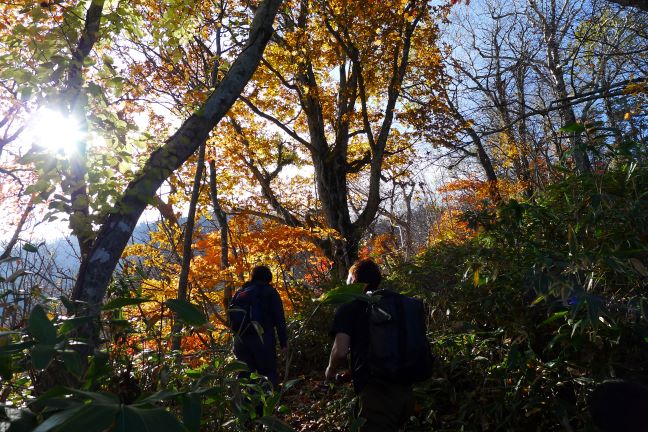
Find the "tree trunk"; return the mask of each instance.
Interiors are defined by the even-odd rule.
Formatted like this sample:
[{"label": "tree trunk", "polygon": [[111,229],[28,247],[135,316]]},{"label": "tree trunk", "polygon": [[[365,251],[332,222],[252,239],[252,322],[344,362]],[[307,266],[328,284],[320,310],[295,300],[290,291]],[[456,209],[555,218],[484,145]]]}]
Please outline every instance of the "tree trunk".
[{"label": "tree trunk", "polygon": [[[573,108],[568,99],[569,97],[562,64],[560,41],[564,39],[564,34],[559,33],[555,3],[552,3],[552,8],[549,12],[549,16],[545,15],[535,1],[530,1],[529,5],[538,17],[537,24],[542,32],[546,48],[546,66],[552,79],[552,89],[556,97],[561,103],[559,111],[561,116],[562,127],[577,123],[577,119]],[[570,146],[576,170],[580,173],[591,172],[591,164],[583,143],[580,132],[568,132]],[[562,26],[566,28],[569,26],[563,23]]]},{"label": "tree trunk", "polygon": [[[210,195],[215,215],[219,224],[220,233],[221,255],[220,267],[222,271],[229,266],[228,255],[229,249],[228,238],[229,230],[227,216],[223,210],[218,198],[218,192],[216,178],[216,171],[215,160],[211,159],[209,163],[210,171],[210,177],[209,181],[210,187]],[[224,310],[227,311],[232,297],[232,286],[226,282],[224,287],[223,306]]]},{"label": "tree trunk", "polygon": [[[110,214],[103,222],[88,256],[83,259],[73,292],[72,299],[83,302],[87,315],[98,317],[108,284],[115,268],[140,216],[160,186],[170,174],[180,167],[208,138],[209,134],[234,103],[251,77],[260,62],[264,49],[272,34],[274,19],[282,0],[265,0],[256,11],[250,30],[248,42],[219,85],[196,113],[192,114],[166,142],[161,148],[152,153],[145,165],[127,187],[115,206],[115,212]],[[92,346],[97,344],[98,328],[84,327],[80,333],[84,336],[90,338]]]},{"label": "tree trunk", "polygon": [[[188,301],[188,280],[191,262],[193,257],[192,248],[194,230],[197,204],[199,199],[204,169],[205,150],[206,144],[203,142],[200,147],[198,157],[187,219],[184,229],[182,251],[182,261],[178,284],[177,299],[181,301]],[[181,338],[182,324],[176,315],[172,331],[172,339],[171,350],[180,350],[181,344]]]},{"label": "tree trunk", "polygon": [[73,143],[69,158],[70,166],[69,171],[65,174],[66,180],[64,190],[70,195],[71,211],[69,224],[73,234],[77,239],[82,259],[86,258],[90,252],[94,233],[90,219],[89,202],[86,179],[87,169],[86,165],[87,159],[86,151],[87,128],[86,110],[87,104],[87,98],[82,90],[84,78],[82,69],[84,62],[88,57],[98,39],[104,4],[104,0],[92,0],[86,13],[85,24],[77,45],[73,51],[64,92],[64,98],[68,105],[68,113],[80,123],[81,128],[86,134],[84,138],[77,143]]}]

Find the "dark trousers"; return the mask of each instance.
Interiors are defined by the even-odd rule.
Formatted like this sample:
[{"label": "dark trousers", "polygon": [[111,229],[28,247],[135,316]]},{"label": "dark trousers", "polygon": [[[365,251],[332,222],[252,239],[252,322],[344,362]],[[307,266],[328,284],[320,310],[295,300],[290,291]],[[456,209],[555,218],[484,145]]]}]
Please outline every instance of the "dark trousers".
[{"label": "dark trousers", "polygon": [[370,379],[359,394],[359,416],[367,420],[360,429],[361,432],[397,432],[407,420],[413,411],[414,402],[412,386],[393,383],[375,379]]},{"label": "dark trousers", "polygon": [[274,339],[268,338],[262,342],[258,335],[254,334],[252,335],[246,335],[236,340],[234,346],[234,353],[237,359],[247,364],[251,372],[256,372],[261,375],[266,376],[275,388],[277,387],[279,382],[277,370],[277,363],[275,343]]}]

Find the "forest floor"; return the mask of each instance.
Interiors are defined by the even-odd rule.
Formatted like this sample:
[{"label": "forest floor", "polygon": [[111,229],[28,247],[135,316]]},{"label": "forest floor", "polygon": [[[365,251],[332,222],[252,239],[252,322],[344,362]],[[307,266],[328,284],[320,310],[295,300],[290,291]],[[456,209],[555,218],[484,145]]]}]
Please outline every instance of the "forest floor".
[{"label": "forest floor", "polygon": [[351,383],[335,385],[325,383],[322,374],[312,374],[301,377],[300,381],[285,394],[282,402],[289,410],[279,417],[297,431],[302,432],[327,431],[345,431],[351,419],[352,408],[355,402]]}]

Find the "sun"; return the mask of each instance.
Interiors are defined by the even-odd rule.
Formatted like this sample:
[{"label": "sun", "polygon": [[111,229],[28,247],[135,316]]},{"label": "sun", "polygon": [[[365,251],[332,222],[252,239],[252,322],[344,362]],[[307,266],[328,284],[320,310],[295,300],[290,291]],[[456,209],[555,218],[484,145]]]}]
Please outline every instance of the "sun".
[{"label": "sun", "polygon": [[78,144],[84,135],[80,127],[78,120],[68,115],[65,115],[59,111],[49,108],[39,109],[30,122],[30,128],[32,142],[39,147],[47,150],[53,153],[63,153],[70,155],[78,148]]}]

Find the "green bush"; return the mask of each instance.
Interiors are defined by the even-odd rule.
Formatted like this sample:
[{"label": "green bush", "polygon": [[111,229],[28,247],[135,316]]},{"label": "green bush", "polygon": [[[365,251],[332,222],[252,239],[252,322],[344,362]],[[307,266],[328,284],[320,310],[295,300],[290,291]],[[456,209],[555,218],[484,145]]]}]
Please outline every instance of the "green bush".
[{"label": "green bush", "polygon": [[440,243],[391,276],[390,282],[404,291],[417,292],[426,298],[429,306],[429,330],[438,360],[435,377],[420,389],[421,401],[417,419],[409,430],[429,430],[431,424],[437,430],[587,430],[591,428],[586,402],[587,393],[602,380],[613,377],[647,380],[645,365],[648,360],[648,269],[648,169],[628,163],[600,175],[571,176],[527,201],[512,200],[498,206],[496,211],[465,215],[481,234],[461,245]]}]

